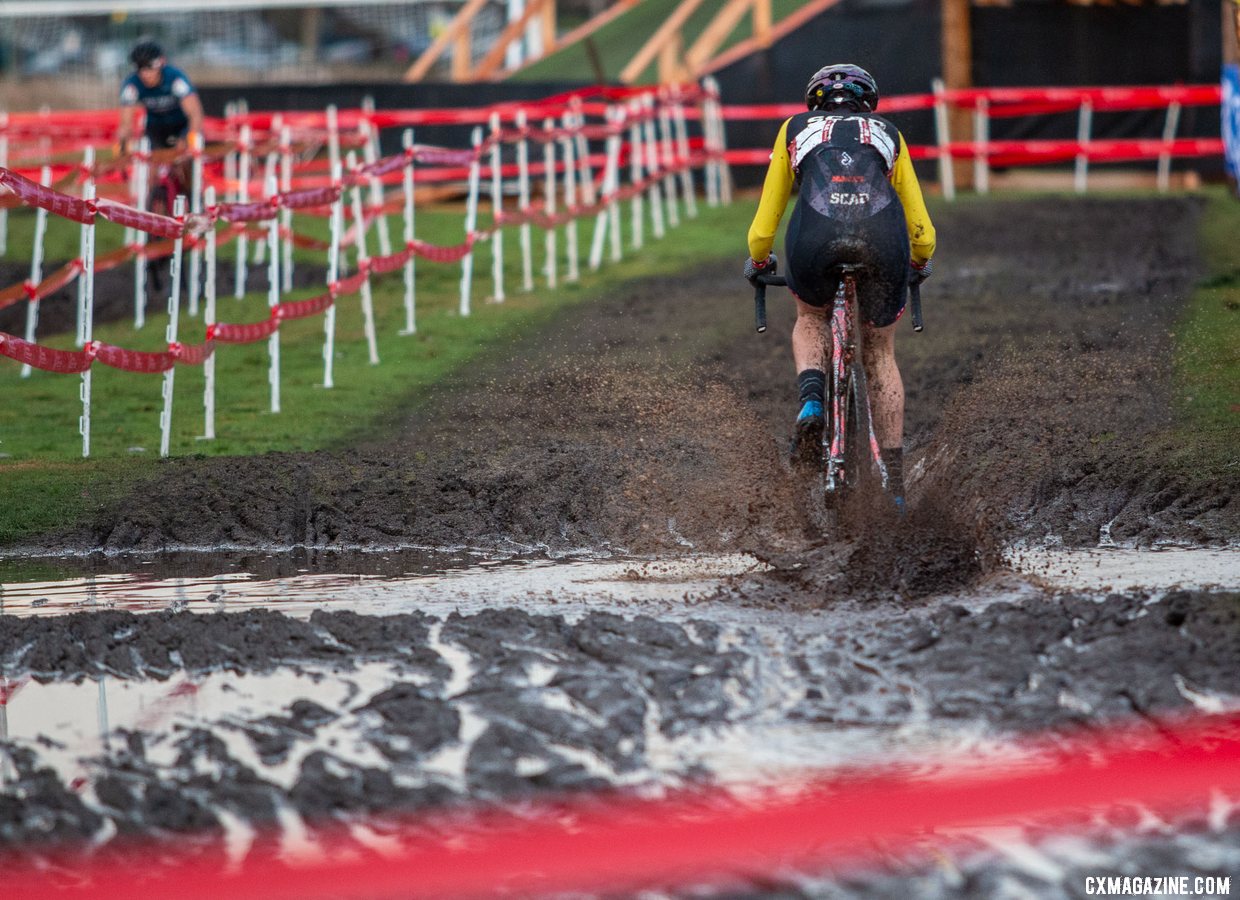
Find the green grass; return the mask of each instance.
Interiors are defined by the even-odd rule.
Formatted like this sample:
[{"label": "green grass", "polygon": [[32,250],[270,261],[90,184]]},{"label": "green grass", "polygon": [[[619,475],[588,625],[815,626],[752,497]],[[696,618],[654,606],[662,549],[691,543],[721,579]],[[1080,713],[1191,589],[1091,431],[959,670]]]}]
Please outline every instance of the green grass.
[{"label": "green grass", "polygon": [[[591,38],[608,81],[615,81],[622,70],[675,8],[679,0],[646,0],[595,32]],[[545,58],[514,75],[515,79],[527,81],[593,81],[597,78],[585,42],[579,42]],[[685,52],[723,6],[722,2],[703,3],[687,20],[683,30]],[[720,48],[718,53],[752,35],[752,18],[747,14]],[[772,4],[772,21],[776,24],[801,6],[796,0],[775,0]],[[636,83],[652,84],[657,82],[657,64],[651,63]]]},{"label": "green grass", "polygon": [[[752,211],[740,205],[710,209],[699,201],[699,219],[687,221],[661,241],[648,240],[640,256],[628,249],[628,214],[623,215],[626,257],[619,265],[606,263],[598,274],[583,270],[581,282],[548,291],[536,270],[536,290],[521,292],[518,231],[505,231],[506,303],[485,302],[492,288],[489,245],[481,245],[475,255],[473,315],[458,315],[460,266],[417,261],[417,335],[399,336],[404,320],[402,279],[399,272],[375,278],[374,294],[380,366],[369,365],[358,295],[338,301],[334,389],[323,389],[323,317],[287,322],[281,328],[282,413],[270,413],[267,344],[217,345],[217,439],[202,442],[204,369],[185,365],[176,371],[171,440],[171,455],[249,455],[275,450],[309,450],[348,445],[357,434],[380,435],[389,428],[393,410],[408,404],[412,395],[425,393],[488,347],[631,278],[682,271],[686,261],[742,255],[744,227]],[[139,486],[142,479],[157,477],[162,377],[121,372],[98,364],[93,369],[91,460],[81,460],[79,377],[37,371],[21,380],[17,363],[0,357],[0,387],[9,399],[0,409],[0,474],[6,484],[0,509],[0,545],[44,532]],[[102,325],[95,329],[96,339],[136,350],[163,350],[167,313],[154,313],[139,333],[128,319]],[[456,243],[462,236],[462,215],[452,211],[419,212],[419,237],[438,243]],[[218,318],[234,323],[266,319],[266,293],[252,293],[242,301],[220,297]],[[27,255],[31,223],[17,214],[10,221],[10,260]],[[62,222],[57,236],[49,239],[49,258],[76,254],[75,229]],[[182,311],[180,337],[186,343],[202,340],[203,323]],[[39,336],[42,343],[71,349],[72,335]],[[535,270],[542,262],[543,232],[533,229]],[[582,222],[580,246],[587,253],[592,223]],[[318,289],[294,292],[287,300],[318,294]],[[565,238],[559,238],[562,281]],[[307,219],[297,230],[310,232],[315,223]]]},{"label": "green grass", "polygon": [[1240,433],[1240,247],[1235,240],[1240,231],[1240,201],[1221,190],[1210,193],[1201,224],[1201,247],[1209,273],[1195,291],[1176,329],[1176,369],[1178,428],[1184,443],[1200,449],[1203,465],[1235,466],[1237,438]]}]

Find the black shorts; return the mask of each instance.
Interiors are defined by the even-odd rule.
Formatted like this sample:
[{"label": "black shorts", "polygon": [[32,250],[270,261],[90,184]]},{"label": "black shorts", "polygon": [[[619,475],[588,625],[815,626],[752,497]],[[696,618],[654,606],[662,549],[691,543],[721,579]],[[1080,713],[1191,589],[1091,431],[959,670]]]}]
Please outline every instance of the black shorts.
[{"label": "black shorts", "polygon": [[891,326],[901,315],[906,300],[910,258],[908,230],[899,198],[881,170],[867,165],[868,159],[850,161],[846,168],[839,165],[831,152],[819,155],[820,167],[805,167],[801,191],[789,222],[786,240],[787,276],[789,287],[798,298],[815,308],[831,304],[839,286],[838,266],[847,265],[857,268],[856,283],[861,316],[874,327]]},{"label": "black shorts", "polygon": [[165,149],[175,147],[180,140],[186,137],[188,130],[188,124],[180,126],[151,128],[147,130],[146,134],[153,150]]}]

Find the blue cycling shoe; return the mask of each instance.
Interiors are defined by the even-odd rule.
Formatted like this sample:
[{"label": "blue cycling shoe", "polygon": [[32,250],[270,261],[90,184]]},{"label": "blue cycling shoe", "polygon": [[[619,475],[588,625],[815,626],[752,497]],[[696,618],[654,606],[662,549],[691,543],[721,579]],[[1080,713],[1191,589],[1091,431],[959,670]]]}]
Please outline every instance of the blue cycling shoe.
[{"label": "blue cycling shoe", "polygon": [[810,400],[804,403],[794,425],[794,434],[790,452],[791,460],[794,465],[814,466],[822,457],[822,444],[825,421],[824,408],[822,402]]},{"label": "blue cycling shoe", "polygon": [[904,497],[900,495],[894,495],[892,498],[895,510],[899,518],[904,518],[906,514],[906,502]]}]

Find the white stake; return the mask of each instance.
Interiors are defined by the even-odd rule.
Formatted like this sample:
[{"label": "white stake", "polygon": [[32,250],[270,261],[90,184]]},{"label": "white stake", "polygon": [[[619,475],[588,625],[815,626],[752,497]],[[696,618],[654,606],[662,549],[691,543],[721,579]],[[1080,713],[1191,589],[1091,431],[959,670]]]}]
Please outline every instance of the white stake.
[{"label": "white stake", "polygon": [[954,170],[953,161],[948,151],[950,140],[950,128],[947,103],[945,97],[945,85],[942,79],[937,78],[932,81],[932,90],[935,97],[934,118],[935,116],[936,138],[939,153],[938,168],[941,189],[945,200],[952,201],[955,197]]},{"label": "white stake", "polygon": [[[465,225],[465,238],[468,243],[473,241],[476,226],[481,163],[479,150],[482,140],[482,128],[474,127],[471,137],[471,145],[474,150],[473,159],[469,168],[467,207]],[[459,313],[463,316],[470,316],[474,253],[472,244],[462,260],[462,275],[460,283],[460,298]]]},{"label": "white stake", "polygon": [[[415,162],[412,151],[414,146],[414,134],[412,129],[406,129],[402,136],[402,145],[409,156],[403,174],[404,210],[404,240],[407,248],[411,250],[415,236],[415,185],[414,170]],[[404,268],[404,302],[406,314],[405,328],[399,334],[408,335],[416,333],[416,302],[415,255],[411,252]]]},{"label": "white stake", "polygon": [[[288,207],[282,207],[280,215],[283,232],[283,256],[281,269],[284,290],[287,294],[293,290],[294,245],[293,240],[293,210]],[[291,129],[287,126],[283,126],[280,133],[280,188],[282,192],[292,191],[292,171],[293,163],[291,137]]]},{"label": "white stake", "polygon": [[[556,164],[555,141],[550,136],[553,129],[552,119],[545,119],[543,125],[546,138],[544,145],[544,212],[548,218],[554,217],[556,210]],[[545,233],[545,257],[544,274],[549,288],[556,288],[557,268],[556,262],[557,246],[556,226],[549,221]]]},{"label": "white stake", "polygon": [[974,138],[977,149],[974,160],[974,185],[976,193],[984,195],[989,193],[989,176],[990,172],[989,157],[989,142],[990,122],[987,98],[980,98],[974,113]]},{"label": "white stake", "polygon": [[[519,209],[523,217],[527,216],[531,207],[530,199],[531,193],[530,187],[528,125],[525,110],[521,109],[516,113],[516,125],[521,134],[517,147],[519,188]],[[525,220],[520,227],[520,243],[522,258],[523,289],[527,292],[534,290],[531,237],[531,224]]]},{"label": "white stake", "polygon": [[[190,196],[190,210],[195,216],[203,212],[203,154],[202,137],[200,133],[191,134],[190,150],[192,157]],[[196,316],[198,312],[201,276],[202,254],[196,242],[190,252],[190,271],[188,295],[188,308],[190,316]]]},{"label": "white stake", "polygon": [[621,181],[620,156],[623,146],[623,133],[626,114],[622,105],[609,108],[610,118],[613,124],[613,131],[608,140],[608,163],[611,167],[611,193],[609,204],[611,258],[612,262],[620,262],[622,258],[621,207],[619,196]]},{"label": "white stake", "polygon": [[662,190],[658,175],[660,169],[659,152],[655,130],[653,94],[648,93],[643,96],[643,114],[644,118],[646,171],[649,178],[648,190],[652,216],[652,231],[655,239],[663,239],[665,232]]},{"label": "white stake", "polygon": [[676,195],[676,177],[674,173],[675,160],[672,141],[671,116],[669,102],[665,92],[660,92],[658,104],[659,147],[662,167],[665,173],[663,184],[663,190],[667,206],[667,220],[669,227],[677,227],[680,221],[678,203]]},{"label": "white stake", "polygon": [[715,78],[708,76],[704,81],[709,93],[709,106],[711,113],[711,119],[715,134],[715,146],[718,157],[718,169],[720,181],[720,201],[727,206],[732,203],[733,184],[730,166],[726,159],[727,144],[726,137],[726,128],[720,96],[719,84]]},{"label": "white stake", "polygon": [[335,293],[340,271],[341,241],[344,217],[344,197],[341,164],[337,161],[332,163],[331,176],[333,185],[340,186],[342,190],[331,208],[329,261],[328,266],[328,286],[333,295],[333,301],[326,311],[324,323],[325,331],[325,340],[323,352],[324,366],[324,388],[334,388],[334,346],[336,315]]},{"label": "white stake", "polygon": [[[0,167],[8,167],[8,139],[6,131],[8,123],[8,113],[0,110]],[[0,208],[0,258],[7,254],[8,213],[7,208]]]},{"label": "white stake", "polygon": [[[356,249],[358,272],[366,274],[361,286],[361,304],[364,321],[364,330],[368,346],[369,361],[371,365],[377,365],[380,361],[377,348],[377,338],[374,319],[373,301],[369,271],[369,257],[366,240],[366,229],[364,221],[364,212],[360,187],[355,178],[351,193],[352,205],[356,229]],[[351,150],[346,160],[351,173],[356,174],[357,166],[355,154]]]},{"label": "white stake", "polygon": [[[630,152],[630,179],[634,187],[640,184],[643,178],[643,155],[640,118],[640,107],[630,104],[629,111],[631,121],[629,130]],[[632,234],[632,248],[639,251],[644,244],[643,231],[644,208],[642,191],[636,189],[631,200]]]},{"label": "white stake", "polygon": [[698,104],[705,156],[704,173],[704,182],[707,205],[713,208],[719,205],[719,182],[718,163],[714,156],[714,128],[711,120],[709,99],[705,92],[705,82],[702,84],[703,91]]},{"label": "white stake", "polygon": [[[81,347],[90,340],[87,319],[92,314],[93,300],[93,251],[95,238],[93,226],[84,226],[80,234],[80,248],[79,257],[83,262],[84,269],[78,280],[77,286],[78,304],[78,314],[76,326],[76,346]],[[82,195],[84,199],[93,200],[95,196],[95,182],[91,175],[87,174],[83,186]],[[88,173],[93,170],[95,155],[93,147],[87,146],[83,156],[83,170]],[[87,260],[88,248],[92,258],[88,265]]]},{"label": "white stake", "polygon": [[[274,152],[268,154],[265,160],[263,182],[265,192],[267,192],[270,183],[275,179],[278,168],[278,156]],[[266,264],[266,256],[269,240],[256,240],[254,244],[253,263],[256,267]],[[265,195],[271,197],[270,192]]]},{"label": "white stake", "polygon": [[[178,340],[180,288],[183,247],[183,235],[175,238],[173,255],[170,270],[171,285],[168,304],[168,323],[166,331],[166,341],[170,348]],[[176,367],[174,363],[164,374],[162,391],[164,404],[160,419],[161,430],[160,451],[160,458],[169,456],[173,398]],[[174,217],[183,219],[186,208],[185,196],[179,194],[174,201],[172,213]]]},{"label": "white stake", "polygon": [[[1082,102],[1079,110],[1078,119],[1077,140],[1079,144],[1084,145],[1090,141],[1092,126],[1092,103],[1087,99]],[[1076,193],[1083,194],[1087,193],[1088,180],[1089,156],[1083,150],[1076,155],[1074,170],[1074,187]]]},{"label": "white stake", "polygon": [[575,140],[571,130],[573,122],[572,116],[566,114],[563,119],[564,127],[569,130],[569,134],[561,140],[564,163],[564,196],[566,211],[570,217],[566,225],[566,258],[567,262],[566,281],[575,282],[579,280],[579,265],[578,224],[575,210],[577,198],[576,170],[574,148]]},{"label": "white stake", "polygon": [[333,169],[341,163],[339,134],[338,117],[337,107],[333,104],[326,108],[327,137],[329,154],[329,162]]},{"label": "white stake", "polygon": [[[205,251],[204,324],[208,333],[217,322],[217,287],[216,276],[217,260],[216,229],[212,222],[205,235],[206,246]],[[216,358],[217,354],[213,352],[204,360],[204,430],[203,439],[211,440],[215,438],[215,410]],[[205,203],[208,207],[216,205],[216,196],[214,187],[207,187],[205,193]]]},{"label": "white stake", "polygon": [[[36,207],[35,230],[30,273],[30,282],[36,288],[42,280],[42,273],[47,216],[47,211],[41,207]],[[32,344],[35,340],[39,308],[39,300],[30,298],[27,305],[25,339]],[[45,165],[41,171],[41,184],[46,186],[51,184],[51,168]],[[29,378],[33,368],[28,364],[23,364],[20,373],[22,378]]]},{"label": "white stake", "polygon": [[691,156],[684,104],[679,88],[675,88],[673,111],[677,158],[678,162],[682,167],[680,176],[682,184],[681,192],[685,203],[686,215],[690,218],[697,218],[697,210],[693,172],[690,163]]},{"label": "white stake", "polygon": [[[251,164],[252,134],[249,124],[242,126],[239,147],[239,158],[237,188],[237,201],[243,203],[249,201],[249,183],[251,175]],[[248,241],[244,231],[239,231],[235,243],[236,256],[235,261],[234,297],[240,301],[246,294]]]},{"label": "white stake", "polygon": [[[383,208],[385,203],[384,187],[380,178],[372,175],[369,179],[369,204],[375,212],[379,251],[382,256],[389,256],[392,251],[389,224]],[[377,130],[369,120],[363,120],[360,126],[363,134],[363,158],[366,164],[375,163],[379,158],[379,143]]]},{"label": "white stake", "polygon": [[[267,243],[268,247],[268,307],[274,312],[279,305],[281,285],[279,267],[280,248],[279,225],[279,216],[273,216],[268,223]],[[270,360],[269,379],[271,390],[271,412],[278,414],[281,410],[280,345],[280,334],[278,326],[269,337],[269,356]],[[278,194],[278,182],[273,170],[266,178],[266,193],[269,198]]]},{"label": "white stake", "polygon": [[606,121],[613,128],[606,141],[606,160],[604,169],[602,189],[605,205],[597,214],[589,261],[590,270],[597,271],[601,266],[605,240],[609,230],[611,231],[613,252],[619,253],[619,205],[616,197],[619,179],[619,154],[621,143],[620,133],[622,112],[615,108],[607,108]]},{"label": "white stake", "polygon": [[490,118],[490,128],[492,143],[490,156],[491,174],[491,196],[494,227],[491,237],[492,271],[494,287],[493,300],[498,303],[504,302],[505,298],[503,279],[503,238],[501,224],[503,213],[502,174],[502,143],[500,139],[501,124],[498,113],[493,113]]},{"label": "white stake", "polygon": [[[135,329],[143,329],[145,322],[146,296],[148,265],[144,251],[148,241],[148,235],[140,229],[135,229],[134,236],[137,248],[135,259],[135,321]],[[138,153],[134,161],[135,203],[138,211],[146,211],[150,192],[150,155],[151,147],[149,139],[144,136],[139,142]]]},{"label": "white stake", "polygon": [[[93,309],[95,241],[94,226],[93,222],[82,226],[82,249],[83,271],[79,279],[83,287],[79,308],[79,320],[83,337],[82,345],[89,344],[93,339]],[[83,458],[89,458],[90,452],[92,372],[88,367],[82,374],[80,393],[83,409],[79,422],[79,431],[83,440]],[[91,202],[95,199],[95,182],[89,178],[84,186],[83,199]],[[83,164],[89,167],[94,163],[94,148],[87,147]]]},{"label": "white stake", "polygon": [[1170,186],[1170,176],[1172,160],[1170,148],[1176,134],[1181,111],[1181,105],[1177,100],[1169,103],[1162,138],[1165,149],[1159,156],[1157,166],[1157,187],[1160,192],[1167,192]]},{"label": "white stake", "polygon": [[586,122],[581,97],[575,96],[570,99],[571,120],[574,133],[576,154],[583,205],[592,206],[597,202],[598,197],[595,186],[590,158],[589,142],[585,134]]}]

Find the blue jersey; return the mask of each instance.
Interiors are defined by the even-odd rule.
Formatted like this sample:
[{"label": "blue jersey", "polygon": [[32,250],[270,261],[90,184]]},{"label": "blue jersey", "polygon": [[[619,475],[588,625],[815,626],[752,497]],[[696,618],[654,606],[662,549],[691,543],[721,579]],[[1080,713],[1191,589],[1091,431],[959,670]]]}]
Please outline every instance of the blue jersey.
[{"label": "blue jersey", "polygon": [[169,65],[164,65],[161,70],[161,79],[158,85],[152,88],[146,86],[135,71],[122,82],[120,97],[122,106],[133,106],[142,105],[146,111],[145,132],[155,146],[162,146],[168,137],[180,137],[185,133],[189,123],[181,104],[183,98],[195,92],[188,78],[181,70]]}]

